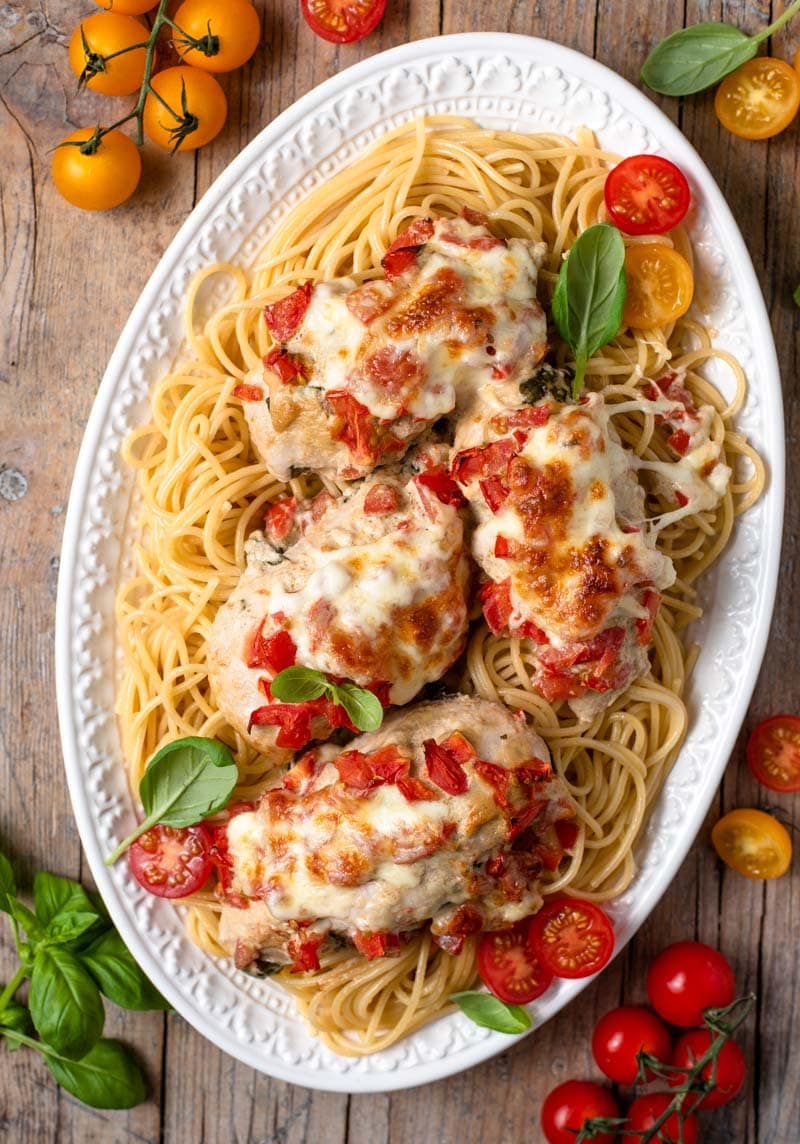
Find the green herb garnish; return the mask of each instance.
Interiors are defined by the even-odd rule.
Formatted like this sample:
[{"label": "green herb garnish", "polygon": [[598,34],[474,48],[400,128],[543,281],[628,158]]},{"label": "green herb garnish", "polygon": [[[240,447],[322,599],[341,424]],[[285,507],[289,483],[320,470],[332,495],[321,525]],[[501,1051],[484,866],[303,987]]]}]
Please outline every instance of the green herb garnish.
[{"label": "green herb garnish", "polygon": [[479,991],[464,991],[451,995],[449,999],[457,1005],[465,1015],[477,1025],[508,1034],[518,1034],[530,1029],[532,1022],[529,1014],[523,1006],[505,1003],[491,994]]},{"label": "green herb garnish", "polygon": [[383,707],[376,695],[366,689],[349,682],[338,684],[332,682],[320,671],[297,665],[285,669],[277,674],[270,684],[270,694],[281,702],[295,704],[314,700],[326,696],[343,708],[354,726],[361,731],[374,731],[380,727],[383,719]]}]

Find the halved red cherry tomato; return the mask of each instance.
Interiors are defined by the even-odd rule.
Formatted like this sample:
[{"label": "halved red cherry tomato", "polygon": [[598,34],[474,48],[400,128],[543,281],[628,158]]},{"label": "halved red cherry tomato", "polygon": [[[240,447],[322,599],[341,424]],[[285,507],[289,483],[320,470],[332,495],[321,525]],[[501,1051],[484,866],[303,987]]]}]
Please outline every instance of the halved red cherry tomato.
[{"label": "halved red cherry tomato", "polygon": [[[633,1101],[628,1110],[628,1120],[625,1128],[626,1134],[622,1139],[628,1144],[638,1144],[665,1111],[673,1099],[671,1093],[655,1092],[639,1096]],[[698,1125],[695,1115],[689,1114],[680,1121],[677,1113],[672,1113],[660,1127],[657,1139],[665,1144],[696,1144],[698,1137]],[[635,1134],[627,1135],[628,1131]]]},{"label": "halved red cherry tomato", "polygon": [[204,885],[212,870],[211,846],[212,838],[210,831],[202,823],[191,827],[180,828],[158,825],[152,827],[132,844],[129,851],[129,863],[131,872],[140,885],[156,896],[167,898],[183,898],[193,893]]},{"label": "halved red cherry tomato", "polygon": [[301,11],[306,21],[315,33],[329,42],[343,44],[355,42],[365,37],[377,27],[385,12],[386,0],[301,0]]},{"label": "halved red cherry tomato", "polygon": [[614,947],[614,934],[610,920],[601,908],[593,902],[565,897],[560,897],[547,904],[532,918],[529,933],[530,950],[544,968],[560,978],[582,978],[598,972],[610,960]]},{"label": "halved red cherry tomato", "polygon": [[478,949],[478,971],[481,979],[495,996],[506,1002],[514,1004],[525,1004],[540,996],[551,984],[554,975],[544,970],[528,949],[528,923],[519,923],[509,929],[484,934],[481,938]]},{"label": "halved red cherry tomato", "polygon": [[751,771],[757,780],[770,789],[784,793],[800,791],[800,717],[782,714],[772,717],[758,724],[751,734],[747,747],[747,760]]},{"label": "halved red cherry tomato", "polygon": [[784,60],[768,57],[758,57],[748,61],[722,81],[715,95],[715,112],[723,127],[739,137],[754,140],[770,138],[785,129],[792,122],[800,107],[800,75]]},{"label": "halved red cherry tomato", "polygon": [[[575,1144],[576,1138],[585,1121],[597,1118],[613,1119],[619,1117],[619,1108],[610,1090],[594,1082],[571,1080],[560,1084],[548,1094],[542,1106],[541,1117],[542,1128],[547,1144]],[[616,1133],[612,1131],[608,1133],[602,1132],[591,1137],[594,1144],[614,1144]]]},{"label": "halved red cherry tomato", "polygon": [[652,962],[647,973],[646,986],[650,1004],[663,1019],[674,1025],[689,1027],[703,1023],[703,1010],[710,1007],[724,1008],[733,1001],[735,993],[734,973],[727,959],[717,950],[701,942],[684,941],[672,944],[659,953]]},{"label": "halved red cherry tomato", "polygon": [[[686,1108],[694,1109],[714,1109],[732,1101],[742,1088],[746,1074],[746,1061],[741,1050],[734,1041],[728,1040],[721,1048],[717,1057],[713,1088],[701,1098],[689,1093],[685,1099]],[[678,1068],[690,1068],[705,1055],[712,1043],[712,1033],[708,1028],[690,1030],[682,1036],[675,1045],[671,1063]],[[709,1062],[702,1070],[703,1080],[712,1080],[713,1063]],[[673,1087],[682,1083],[685,1077],[679,1073],[669,1080]]]},{"label": "halved red cherry tomato", "polygon": [[712,828],[711,841],[719,857],[736,872],[753,879],[762,880],[777,878],[784,874],[790,865],[792,857],[792,841],[787,829],[772,815],[754,808],[740,808],[725,814]]},{"label": "halved red cherry tomato", "polygon": [[624,233],[634,235],[663,234],[679,224],[687,213],[691,198],[688,182],[680,169],[668,160],[656,155],[641,154],[624,159],[608,173],[604,189],[605,203],[612,222]]},{"label": "halved red cherry tomato", "polygon": [[[661,1020],[647,1008],[639,1006],[621,1006],[604,1015],[595,1028],[592,1038],[592,1051],[595,1061],[602,1072],[612,1080],[629,1086],[635,1083],[639,1070],[637,1054],[643,1051],[663,1062],[668,1061],[672,1050],[672,1041],[668,1030]],[[652,1079],[654,1074],[648,1070],[647,1079]]]}]

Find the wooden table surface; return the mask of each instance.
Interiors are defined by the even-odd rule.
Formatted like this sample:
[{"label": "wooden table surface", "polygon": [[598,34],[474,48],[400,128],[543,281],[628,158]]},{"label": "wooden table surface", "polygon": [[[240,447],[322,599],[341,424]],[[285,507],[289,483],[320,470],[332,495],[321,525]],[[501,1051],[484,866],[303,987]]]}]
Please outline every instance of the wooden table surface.
[{"label": "wooden table surface", "polygon": [[[362,44],[338,49],[316,38],[299,17],[297,0],[255,0],[263,18],[263,44],[248,67],[222,79],[229,99],[229,122],[219,138],[200,152],[171,158],[145,147],[143,184],[131,203],[100,216],[80,213],[61,200],[49,180],[50,151],[68,132],[109,112],[100,97],[76,93],[65,48],[78,16],[95,10],[89,0],[13,0],[0,6],[0,166],[3,273],[0,289],[0,640],[5,655],[0,681],[0,838],[26,885],[38,867],[89,880],[61,766],[53,680],[54,608],[62,526],[76,454],[99,380],[129,311],[166,246],[209,184],[264,125],[314,85],[359,59],[412,39],[464,30],[509,31],[549,38],[598,58],[634,83],[649,46],[681,24],[723,18],[753,33],[782,10],[781,0],[596,0],[391,0],[382,26]],[[544,1094],[562,1079],[595,1075],[589,1047],[593,1022],[620,1001],[643,1001],[643,967],[669,941],[697,937],[722,948],[734,964],[740,989],[758,992],[758,1008],[741,1041],[751,1064],[744,1096],[706,1120],[702,1138],[710,1144],[795,1144],[800,1138],[800,1058],[794,1040],[800,1009],[798,865],[776,883],[750,882],[720,867],[709,844],[709,827],[724,808],[776,804],[798,819],[798,800],[772,797],[750,778],[742,757],[746,731],[777,709],[799,710],[796,539],[800,517],[795,446],[798,432],[798,315],[790,295],[800,279],[799,124],[769,143],[744,143],[718,128],[711,94],[659,102],[697,148],[721,186],[746,239],[768,304],[786,388],[789,477],[782,578],[770,645],[749,715],[708,820],[669,892],[627,950],[578,1000],[528,1041],[466,1073],[418,1090],[359,1097],[318,1093],[261,1076],[214,1049],[177,1015],[111,1013],[105,1029],[137,1047],[152,1082],[149,1102],[127,1113],[91,1111],[57,1088],[33,1052],[0,1053],[0,1140],[19,1142],[280,1142],[284,1144],[460,1144],[540,1141],[538,1113]],[[800,41],[800,17],[772,43],[772,53],[791,59]],[[9,928],[3,922],[0,979],[8,979],[11,958]]]}]

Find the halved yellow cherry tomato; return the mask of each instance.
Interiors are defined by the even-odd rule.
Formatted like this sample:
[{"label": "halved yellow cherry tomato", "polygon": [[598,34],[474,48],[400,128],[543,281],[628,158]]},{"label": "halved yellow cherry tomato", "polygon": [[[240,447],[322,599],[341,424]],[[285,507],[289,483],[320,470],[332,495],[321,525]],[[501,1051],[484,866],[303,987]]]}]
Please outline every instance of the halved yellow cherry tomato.
[{"label": "halved yellow cherry tomato", "polygon": [[747,62],[723,80],[716,92],[715,111],[722,125],[738,137],[754,140],[766,139],[779,133],[791,123],[800,108],[800,74],[785,61],[769,57],[758,57]]},{"label": "halved yellow cherry tomato", "polygon": [[711,839],[716,852],[724,862],[739,873],[749,878],[762,880],[776,878],[785,873],[790,864],[792,856],[792,843],[788,832],[782,824],[771,815],[760,810],[747,808],[734,810],[723,816],[712,828]]},{"label": "halved yellow cherry tomato", "polygon": [[139,90],[144,76],[146,53],[145,48],[134,46],[144,44],[148,36],[148,29],[130,15],[109,12],[90,15],[76,27],[71,37],[68,51],[70,65],[76,76],[86,75],[85,84],[90,90],[113,96],[128,95]]},{"label": "halved yellow cherry tomato", "polygon": [[643,243],[628,247],[625,257],[625,268],[627,279],[627,293],[622,322],[632,328],[639,329],[665,326],[685,314],[691,304],[694,288],[693,272],[687,261],[675,250],[663,243]]}]

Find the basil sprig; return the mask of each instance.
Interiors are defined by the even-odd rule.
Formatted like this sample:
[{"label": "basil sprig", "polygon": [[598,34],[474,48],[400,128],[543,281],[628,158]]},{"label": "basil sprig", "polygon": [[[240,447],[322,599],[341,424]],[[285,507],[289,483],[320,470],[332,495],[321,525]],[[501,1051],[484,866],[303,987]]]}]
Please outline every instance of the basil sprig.
[{"label": "basil sprig", "polygon": [[[101,994],[127,1009],[155,1010],[169,1007],[137,965],[114,928],[100,900],[73,880],[45,872],[35,874],[32,910],[18,898],[13,869],[7,857],[0,852],[0,911],[9,914],[20,962],[17,972],[0,993],[0,1037],[12,1051],[24,1045],[40,1053],[59,1084],[85,1103],[97,1108],[129,1108],[145,1100],[145,1078],[135,1056],[120,1042],[101,1038],[105,1015]],[[31,979],[27,1006],[15,1000],[15,995],[26,978]]]},{"label": "basil sprig", "polygon": [[552,314],[559,333],[575,354],[575,374],[573,382],[573,397],[577,398],[580,393],[588,360],[591,355],[615,337],[620,330],[627,286],[624,264],[625,250],[620,232],[609,224],[601,223],[590,226],[575,241],[561,267],[552,302]]},{"label": "basil sprig", "polygon": [[224,808],[230,797],[238,780],[238,769],[229,748],[215,740],[199,737],[186,737],[167,744],[153,756],[140,783],[139,796],[146,816],[136,829],[122,841],[105,862],[111,866],[135,840],[157,823],[178,828],[193,825]]},{"label": "basil sprig", "polygon": [[532,1023],[529,1013],[524,1007],[506,1003],[489,993],[478,991],[464,991],[450,995],[450,1000],[456,1004],[467,1017],[477,1025],[508,1034],[519,1034],[529,1029]]},{"label": "basil sprig", "polygon": [[312,701],[326,695],[335,703],[343,708],[351,722],[361,731],[374,731],[380,727],[383,719],[383,708],[378,698],[373,693],[350,682],[338,684],[331,681],[320,671],[297,665],[285,669],[277,674],[270,684],[270,694],[281,702],[293,704]]},{"label": "basil sprig", "polygon": [[641,80],[653,90],[665,95],[682,96],[699,92],[713,85],[756,55],[759,45],[770,37],[800,9],[800,0],[796,1],[772,24],[754,36],[748,36],[733,25],[716,22],[700,23],[675,32],[659,43],[648,55],[641,72]]}]

